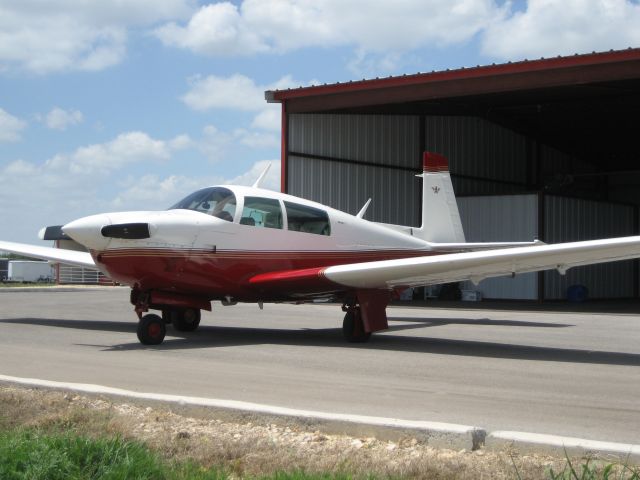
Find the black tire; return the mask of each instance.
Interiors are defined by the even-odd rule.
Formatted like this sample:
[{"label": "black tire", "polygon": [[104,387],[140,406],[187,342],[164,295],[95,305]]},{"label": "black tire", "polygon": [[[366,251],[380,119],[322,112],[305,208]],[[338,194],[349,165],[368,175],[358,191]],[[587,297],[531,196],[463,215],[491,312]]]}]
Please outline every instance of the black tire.
[{"label": "black tire", "polygon": [[370,339],[371,333],[364,330],[364,325],[359,308],[355,308],[346,312],[343,322],[343,335],[346,340],[351,343],[362,343],[366,342]]},{"label": "black tire", "polygon": [[190,309],[176,309],[171,311],[170,316],[174,329],[181,332],[191,332],[196,330],[200,323],[201,317],[201,313],[199,309]]},{"label": "black tire", "polygon": [[157,345],[162,343],[166,334],[166,328],[165,323],[160,316],[153,314],[147,314],[142,317],[138,324],[137,331],[137,336],[140,342],[145,345]]}]

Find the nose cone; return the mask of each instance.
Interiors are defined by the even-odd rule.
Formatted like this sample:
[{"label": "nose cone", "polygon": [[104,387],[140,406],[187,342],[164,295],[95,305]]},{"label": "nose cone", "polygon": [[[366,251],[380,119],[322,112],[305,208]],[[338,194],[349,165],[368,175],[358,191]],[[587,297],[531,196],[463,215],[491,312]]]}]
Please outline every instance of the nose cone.
[{"label": "nose cone", "polygon": [[100,233],[103,226],[112,224],[109,217],[103,214],[80,218],[67,224],[62,227],[63,232],[77,242],[90,249],[95,250],[103,250],[108,244],[111,238],[106,238]]}]

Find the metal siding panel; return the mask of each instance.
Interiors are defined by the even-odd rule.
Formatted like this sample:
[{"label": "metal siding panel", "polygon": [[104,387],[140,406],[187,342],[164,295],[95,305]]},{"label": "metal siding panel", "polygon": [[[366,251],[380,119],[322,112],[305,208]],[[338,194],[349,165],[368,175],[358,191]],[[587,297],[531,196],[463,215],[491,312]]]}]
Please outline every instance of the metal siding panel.
[{"label": "metal siding panel", "polygon": [[[634,208],[630,206],[554,196],[545,196],[545,240],[549,243],[556,243],[633,235],[634,215]],[[633,261],[625,261],[573,268],[563,276],[555,271],[545,272],[545,299],[566,299],[567,288],[572,285],[585,285],[589,291],[589,298],[621,298],[633,296]]]},{"label": "metal siding panel", "polygon": [[421,180],[410,173],[381,167],[366,166],[290,156],[289,175],[290,194],[316,201],[351,214],[356,214],[368,199],[372,197],[372,202],[367,212],[366,219],[374,221],[404,225],[417,226],[420,220]]},{"label": "metal siding panel", "polygon": [[454,174],[526,184],[526,137],[480,118],[473,117],[429,116],[425,118],[425,137],[426,149],[438,152],[449,158],[451,170]]},{"label": "metal siding panel", "polygon": [[[474,242],[509,241],[530,241],[537,238],[538,199],[537,195],[508,195],[504,196],[479,196],[458,198],[458,202],[461,218],[467,241]],[[529,273],[510,278],[502,277],[483,280],[477,287],[470,282],[464,282],[462,288],[472,290],[480,290],[484,298],[501,299],[537,299],[537,273]]]},{"label": "metal siding panel", "polygon": [[350,160],[406,167],[420,170],[421,162],[419,120],[417,116],[320,114],[291,114],[289,118],[289,152],[329,157],[339,160]]}]

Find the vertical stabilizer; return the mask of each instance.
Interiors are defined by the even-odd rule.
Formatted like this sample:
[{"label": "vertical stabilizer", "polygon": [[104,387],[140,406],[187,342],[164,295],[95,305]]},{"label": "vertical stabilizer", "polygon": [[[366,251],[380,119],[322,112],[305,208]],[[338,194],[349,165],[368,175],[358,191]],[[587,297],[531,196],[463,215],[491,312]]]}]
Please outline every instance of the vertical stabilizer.
[{"label": "vertical stabilizer", "polygon": [[423,161],[423,175],[417,175],[423,178],[422,210],[422,222],[420,230],[414,230],[414,235],[432,243],[464,243],[465,239],[463,231],[458,208],[451,180],[447,158],[439,154],[430,152],[424,152]]}]

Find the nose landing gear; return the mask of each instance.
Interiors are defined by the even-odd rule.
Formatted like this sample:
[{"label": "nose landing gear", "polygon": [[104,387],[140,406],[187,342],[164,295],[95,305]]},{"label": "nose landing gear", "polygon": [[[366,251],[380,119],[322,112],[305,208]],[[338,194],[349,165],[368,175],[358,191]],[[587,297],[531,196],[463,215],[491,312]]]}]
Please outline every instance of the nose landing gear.
[{"label": "nose landing gear", "polygon": [[145,345],[157,345],[163,342],[166,334],[166,325],[164,320],[159,316],[155,314],[147,314],[142,316],[138,324],[137,331],[137,336],[140,342]]},{"label": "nose landing gear", "polygon": [[[175,330],[181,332],[191,332],[196,330],[200,324],[201,316],[201,312],[200,308],[187,306],[183,307],[167,307],[157,300],[153,301],[150,292],[142,292],[132,288],[131,297],[131,302],[135,307],[135,311],[139,319],[137,330],[137,336],[140,342],[145,345],[157,345],[163,342],[166,334],[166,324],[172,324]],[[155,309],[162,310],[162,316],[154,314],[143,314],[150,309]]]}]

